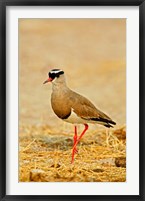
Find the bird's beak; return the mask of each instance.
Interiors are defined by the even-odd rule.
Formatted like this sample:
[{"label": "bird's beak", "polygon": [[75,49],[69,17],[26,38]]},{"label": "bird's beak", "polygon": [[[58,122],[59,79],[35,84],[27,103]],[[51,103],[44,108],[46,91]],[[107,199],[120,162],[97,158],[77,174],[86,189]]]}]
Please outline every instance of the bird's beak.
[{"label": "bird's beak", "polygon": [[46,81],[43,82],[43,84],[46,84],[47,82],[51,82],[52,80],[53,79],[49,77]]}]

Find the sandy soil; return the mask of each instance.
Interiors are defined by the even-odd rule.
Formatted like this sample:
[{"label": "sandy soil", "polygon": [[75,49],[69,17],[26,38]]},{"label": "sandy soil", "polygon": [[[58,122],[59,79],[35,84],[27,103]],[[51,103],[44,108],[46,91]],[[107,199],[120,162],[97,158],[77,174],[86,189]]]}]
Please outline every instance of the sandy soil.
[{"label": "sandy soil", "polygon": [[[20,149],[19,160],[19,175],[20,181],[125,181],[126,176],[125,159],[126,139],[124,136],[126,133],[125,129],[126,119],[126,49],[126,23],[125,19],[82,19],[53,19],[49,20],[29,19],[19,19],[19,118],[19,145]],[[53,68],[60,68],[64,70],[67,78],[67,82],[70,88],[89,98],[96,106],[111,117],[117,124],[115,128],[108,131],[112,136],[107,137],[105,128],[97,125],[91,125],[89,130],[79,144],[79,152],[76,157],[74,166],[70,165],[71,153],[73,134],[73,125],[65,123],[57,118],[52,111],[50,103],[51,91],[51,84],[45,85],[42,84],[47,77],[47,72]],[[79,126],[79,131],[83,130],[83,126]],[[125,162],[120,165],[120,160]],[[119,136],[115,134],[118,131]],[[64,175],[66,171],[68,174]]]}]

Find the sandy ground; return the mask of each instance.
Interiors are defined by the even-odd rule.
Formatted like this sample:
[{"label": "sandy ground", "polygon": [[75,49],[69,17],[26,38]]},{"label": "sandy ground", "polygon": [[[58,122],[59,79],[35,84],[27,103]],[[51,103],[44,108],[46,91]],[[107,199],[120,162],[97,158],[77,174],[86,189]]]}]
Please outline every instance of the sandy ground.
[{"label": "sandy ground", "polygon": [[[49,20],[29,19],[19,19],[19,145],[20,149],[19,160],[19,175],[20,181],[126,181],[125,157],[126,141],[126,133],[125,129],[126,119],[126,36],[126,23],[125,19],[67,19],[53,19]],[[65,123],[57,118],[54,114],[50,105],[51,89],[51,84],[43,85],[43,81],[46,80],[48,71],[53,68],[60,68],[64,70],[66,75],[68,86],[79,93],[87,97],[100,109],[111,117],[117,124],[114,129],[110,129],[106,135],[106,129],[97,125],[90,125],[90,128],[79,144],[79,152],[76,157],[73,165],[70,164],[73,135],[73,125]],[[83,126],[79,125],[79,132],[83,131]],[[120,166],[120,160],[124,162]],[[68,174],[64,175],[66,171]]]}]

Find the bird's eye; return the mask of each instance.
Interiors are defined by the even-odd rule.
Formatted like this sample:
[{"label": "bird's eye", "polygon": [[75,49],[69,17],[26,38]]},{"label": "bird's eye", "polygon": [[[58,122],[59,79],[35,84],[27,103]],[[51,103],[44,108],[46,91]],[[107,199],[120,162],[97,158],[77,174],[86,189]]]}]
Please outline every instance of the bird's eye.
[{"label": "bird's eye", "polygon": [[56,75],[55,73],[50,73],[49,71],[49,77],[53,79],[57,76]]}]

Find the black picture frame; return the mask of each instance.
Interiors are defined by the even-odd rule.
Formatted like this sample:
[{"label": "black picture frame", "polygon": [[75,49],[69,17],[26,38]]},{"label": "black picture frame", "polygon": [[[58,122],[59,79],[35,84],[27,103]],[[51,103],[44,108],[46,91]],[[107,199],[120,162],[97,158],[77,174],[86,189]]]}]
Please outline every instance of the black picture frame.
[{"label": "black picture frame", "polygon": [[[41,200],[70,200],[68,199],[75,200],[83,199],[94,200],[126,200],[131,201],[135,200],[137,201],[141,201],[145,200],[145,145],[144,147],[145,141],[145,81],[145,0],[68,0],[8,0],[0,0],[0,47],[1,45],[0,52],[0,200],[36,200],[34,199]],[[139,151],[140,155],[139,156],[139,195],[133,196],[135,195],[128,195],[124,196],[120,195],[109,196],[111,195],[99,196],[98,195],[86,196],[81,195],[79,196],[68,196],[64,195],[58,196],[38,196],[34,195],[30,196],[24,195],[20,196],[12,195],[6,195],[6,135],[6,131],[7,127],[6,120],[6,62],[6,7],[9,6],[139,6],[139,98]]]}]

